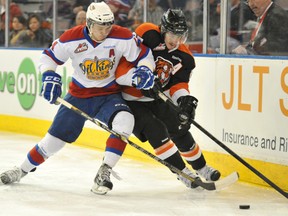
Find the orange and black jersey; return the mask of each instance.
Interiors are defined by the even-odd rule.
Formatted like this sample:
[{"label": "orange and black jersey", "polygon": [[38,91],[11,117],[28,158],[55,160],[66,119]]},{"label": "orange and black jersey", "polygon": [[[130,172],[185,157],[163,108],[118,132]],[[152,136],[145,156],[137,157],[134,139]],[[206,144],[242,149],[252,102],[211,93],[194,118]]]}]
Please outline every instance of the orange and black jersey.
[{"label": "orange and black jersey", "polygon": [[[184,44],[180,44],[178,48],[170,53],[167,48],[164,41],[164,37],[161,35],[159,26],[151,23],[143,23],[135,30],[136,34],[144,40],[141,42],[152,50],[156,66],[155,71],[162,84],[163,91],[167,91],[174,102],[181,96],[188,95],[189,93],[189,81],[192,71],[195,67],[195,62],[193,57],[190,51]],[[123,89],[123,96],[125,100],[129,100],[150,101],[154,99],[144,97],[140,90],[135,89],[137,88],[125,86]],[[122,58],[117,69],[116,74],[116,78],[128,72],[134,66],[123,58]]]}]

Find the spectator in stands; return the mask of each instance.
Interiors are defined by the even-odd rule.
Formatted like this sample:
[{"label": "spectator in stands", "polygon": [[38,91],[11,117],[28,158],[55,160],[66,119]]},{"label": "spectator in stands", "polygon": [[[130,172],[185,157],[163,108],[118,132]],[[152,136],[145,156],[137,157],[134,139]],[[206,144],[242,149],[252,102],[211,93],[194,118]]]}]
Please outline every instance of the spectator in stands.
[{"label": "spectator in stands", "polygon": [[250,41],[247,45],[241,45],[234,49],[231,53],[238,54],[244,54],[267,55],[288,55],[288,39],[287,35],[288,29],[288,13],[282,8],[276,4],[271,0],[248,0],[248,4],[251,9],[258,18],[258,23],[256,27],[252,33]]},{"label": "spectator in stands", "polygon": [[[5,27],[6,9],[6,0],[0,0],[0,46],[4,46],[5,44]],[[22,12],[20,8],[16,3],[11,0],[10,2],[10,6],[9,11],[10,9],[9,18],[10,16],[9,31],[12,27],[12,19],[14,16],[18,16],[22,15]]]},{"label": "spectator in stands", "polygon": [[[20,8],[15,2],[11,1],[10,2],[10,9],[9,7],[10,12],[9,17],[10,15],[10,22],[9,27],[11,30],[12,26],[12,18],[16,16],[20,16],[23,15],[23,14]],[[1,0],[0,5],[0,16],[1,14],[0,18],[3,22],[5,25],[6,11],[6,0]]]},{"label": "spectator in stands", "polygon": [[19,39],[20,35],[24,33],[22,32],[25,32],[27,26],[25,17],[21,16],[14,16],[12,20],[12,29],[9,36],[9,42],[10,46],[12,46],[17,47],[21,45]]},{"label": "spectator in stands", "polygon": [[82,10],[78,12],[74,21],[74,22],[71,27],[74,26],[81,25],[85,25],[86,21],[86,11]]},{"label": "spectator in stands", "polygon": [[39,16],[35,14],[31,14],[28,19],[28,29],[21,33],[19,37],[19,41],[21,42],[21,46],[28,47],[48,47],[51,45],[53,37],[52,38],[52,33],[50,29],[46,29],[42,28],[41,24],[41,20]]},{"label": "spectator in stands", "polygon": [[81,10],[87,11],[87,9],[90,4],[91,3],[95,1],[93,0],[76,0],[74,4],[72,6],[71,22],[71,26],[73,26],[73,24],[75,24],[76,15],[77,15],[79,11],[83,11]]},{"label": "spectator in stands", "polygon": [[[128,18],[129,19],[134,21],[134,23],[131,27],[132,31],[133,30],[140,24],[144,22],[144,16],[143,12],[144,6],[144,0],[136,0],[136,1],[132,9],[129,11]],[[164,11],[161,7],[157,5],[157,1],[155,0],[149,0],[148,3],[147,17],[147,21],[145,22],[150,22],[156,24],[160,24],[159,21],[161,18],[164,12]]]}]

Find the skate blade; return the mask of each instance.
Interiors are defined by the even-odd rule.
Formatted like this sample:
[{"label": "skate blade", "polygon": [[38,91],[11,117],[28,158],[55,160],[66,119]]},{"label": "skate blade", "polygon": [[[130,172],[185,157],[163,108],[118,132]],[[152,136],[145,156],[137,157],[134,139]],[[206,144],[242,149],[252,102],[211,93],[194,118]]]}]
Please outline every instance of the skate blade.
[{"label": "skate blade", "polygon": [[92,192],[99,195],[104,195],[112,189],[103,186],[99,186],[97,187],[93,187],[91,188],[91,192]]}]

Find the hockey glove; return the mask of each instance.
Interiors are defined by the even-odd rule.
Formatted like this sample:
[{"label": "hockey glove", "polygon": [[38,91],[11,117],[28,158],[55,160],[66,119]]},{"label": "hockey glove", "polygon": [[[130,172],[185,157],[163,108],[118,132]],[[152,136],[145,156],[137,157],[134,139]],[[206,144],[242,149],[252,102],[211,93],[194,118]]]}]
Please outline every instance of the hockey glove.
[{"label": "hockey glove", "polygon": [[138,89],[142,89],[147,90],[153,87],[154,83],[154,77],[153,73],[148,67],[144,66],[141,66],[137,68],[136,69],[133,73],[132,78],[132,86],[136,87]]},{"label": "hockey glove", "polygon": [[42,78],[42,82],[41,95],[52,104],[54,104],[55,103],[57,98],[61,96],[62,92],[61,85],[62,87],[61,77],[60,75],[53,71],[47,71],[43,73]]},{"label": "hockey glove", "polygon": [[158,94],[160,93],[158,92],[162,92],[162,85],[159,79],[157,78],[155,78],[154,81],[154,85],[151,89],[145,90],[141,90],[142,94],[147,97],[149,97],[155,99],[155,100],[160,99]]},{"label": "hockey glove", "polygon": [[178,114],[179,120],[180,121],[182,125],[190,124],[192,119],[193,121],[195,117],[195,110],[198,104],[198,100],[194,97],[189,95],[185,96],[182,96],[178,98],[177,102],[180,108],[180,113]]}]

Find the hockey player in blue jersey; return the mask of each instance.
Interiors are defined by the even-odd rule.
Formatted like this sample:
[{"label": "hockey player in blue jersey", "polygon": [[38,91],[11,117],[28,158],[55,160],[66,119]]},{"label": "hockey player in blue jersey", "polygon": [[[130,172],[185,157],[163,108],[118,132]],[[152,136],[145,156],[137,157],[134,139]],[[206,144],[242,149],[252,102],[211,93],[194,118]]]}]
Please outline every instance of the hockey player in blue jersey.
[{"label": "hockey player in blue jersey", "polygon": [[[150,89],[154,84],[154,76],[152,72],[155,67],[153,56],[150,49],[142,45],[135,35],[127,29],[114,24],[114,16],[109,7],[105,2],[91,3],[87,10],[86,21],[86,26],[77,26],[66,31],[57,39],[53,43],[51,47],[43,52],[40,58],[39,68],[42,75],[42,96],[52,104],[56,102],[57,97],[60,97],[62,93],[61,86],[61,77],[56,71],[58,65],[62,65],[70,58],[72,62],[73,69],[72,80],[69,87],[69,91],[64,99],[81,110],[107,124],[111,129],[128,138],[132,132],[134,125],[134,118],[129,108],[126,103],[122,98],[119,86],[116,79],[115,74],[116,69],[121,58],[123,57],[137,67],[136,72],[123,74],[118,78],[128,86],[134,86],[139,89]],[[42,140],[29,151],[23,163],[19,166],[5,172],[0,175],[0,183],[6,184],[10,184],[18,181],[64,147],[66,143],[71,143],[75,141],[81,133],[86,119],[61,105],[47,133]],[[116,164],[120,158],[126,146],[125,142],[114,135],[110,135],[106,143],[106,149],[102,164],[96,176],[91,191],[98,194],[103,194],[112,189],[113,185],[110,179],[110,174],[112,169]]]}]

